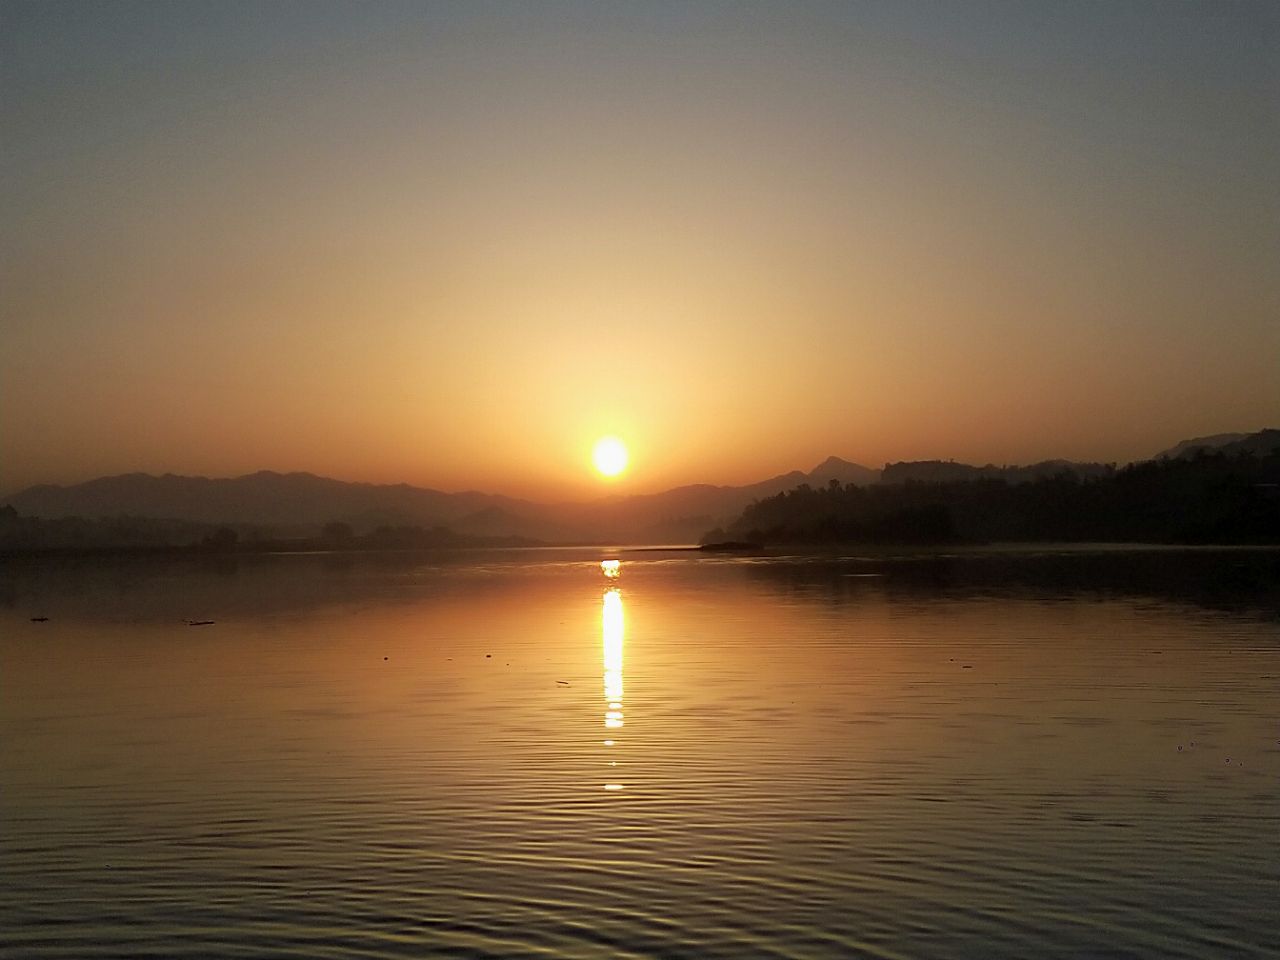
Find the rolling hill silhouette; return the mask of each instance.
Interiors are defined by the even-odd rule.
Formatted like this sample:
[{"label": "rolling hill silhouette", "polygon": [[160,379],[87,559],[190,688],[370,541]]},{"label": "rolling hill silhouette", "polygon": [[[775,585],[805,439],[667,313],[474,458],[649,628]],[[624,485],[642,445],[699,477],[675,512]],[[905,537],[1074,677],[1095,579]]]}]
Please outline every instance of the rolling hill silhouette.
[{"label": "rolling hill silhouette", "polygon": [[[691,543],[712,528],[732,525],[752,503],[804,485],[823,490],[833,484],[863,486],[912,482],[937,483],[987,479],[1019,484],[1069,473],[1081,478],[1107,476],[1113,466],[1050,460],[1028,466],[974,466],[945,460],[888,464],[882,472],[832,456],[807,472],[797,470],[744,486],[688,485],[653,494],[622,496],[582,502],[544,503],[473,491],[451,493],[403,484],[383,485],[347,482],[306,473],[259,472],[231,479],[135,473],[101,478],[70,486],[40,485],[21,490],[4,501],[23,517],[96,519],[128,517],[201,524],[255,526],[278,536],[312,536],[333,521],[346,524],[358,535],[384,527],[445,527],[463,537],[521,537],[561,543]],[[1265,456],[1280,445],[1280,430],[1268,429],[1249,434],[1226,434],[1184,441],[1159,455],[1163,458],[1189,458],[1204,450]]]},{"label": "rolling hill silhouette", "polygon": [[1264,429],[1253,433],[1227,433],[1186,440],[1156,455],[1155,459],[1192,458],[1199,452],[1216,452],[1231,456],[1246,452],[1256,456],[1266,456],[1280,445],[1280,429]]},{"label": "rolling hill silhouette", "polygon": [[472,491],[451,493],[404,484],[386,485],[347,482],[306,473],[260,472],[230,479],[135,473],[101,478],[74,485],[37,485],[14,494],[5,501],[25,517],[60,518],[150,517],[210,524],[250,524],[270,528],[282,534],[309,535],[330,521],[344,522],[360,533],[382,526],[445,526],[464,535],[528,537],[557,542],[689,542],[710,526],[733,519],[752,501],[807,482],[826,484],[833,477],[845,482],[871,483],[879,472],[832,456],[809,474],[797,470],[746,486],[689,485],[654,494],[610,498],[596,501],[549,504]]}]

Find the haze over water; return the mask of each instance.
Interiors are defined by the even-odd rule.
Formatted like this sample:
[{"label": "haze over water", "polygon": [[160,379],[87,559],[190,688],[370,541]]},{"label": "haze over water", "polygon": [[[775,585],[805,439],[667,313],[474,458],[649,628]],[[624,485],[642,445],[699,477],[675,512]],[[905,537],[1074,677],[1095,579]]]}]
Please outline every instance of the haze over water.
[{"label": "haze over water", "polygon": [[[6,828],[0,835],[0,951],[7,957],[1184,957],[1273,957],[1280,873],[1280,733],[1275,696],[1280,659],[1275,551],[1196,551],[723,559],[683,553],[536,550],[386,557],[299,556],[213,561],[5,565],[0,735]],[[605,557],[622,559],[615,579],[600,569]]]}]

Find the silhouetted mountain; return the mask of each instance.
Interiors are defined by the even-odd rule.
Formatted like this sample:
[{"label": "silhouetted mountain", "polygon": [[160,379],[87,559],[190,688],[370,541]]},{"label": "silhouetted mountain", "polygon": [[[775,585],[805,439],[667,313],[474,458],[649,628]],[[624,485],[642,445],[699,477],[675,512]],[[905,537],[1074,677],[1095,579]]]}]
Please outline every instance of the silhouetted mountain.
[{"label": "silhouetted mountain", "polygon": [[1244,439],[1249,434],[1241,433],[1225,433],[1181,441],[1172,447],[1157,453],[1153,459],[1176,458],[1193,452],[1199,449],[1215,449],[1229,443]]},{"label": "silhouetted mountain", "polygon": [[1156,459],[1169,458],[1183,458],[1193,456],[1202,451],[1218,451],[1229,455],[1246,452],[1259,456],[1265,456],[1280,446],[1280,429],[1264,429],[1253,433],[1226,433],[1182,441],[1174,446],[1156,455]]},{"label": "silhouetted mountain", "polygon": [[657,494],[637,495],[592,503],[562,505],[556,509],[566,526],[574,525],[580,532],[579,539],[609,542],[690,543],[705,529],[735,516],[754,500],[772,495],[804,481],[806,474],[796,471],[754,484],[738,487],[701,484],[682,486]]},{"label": "silhouetted mountain", "polygon": [[686,485],[655,494],[635,495],[584,503],[571,503],[544,507],[526,517],[526,522],[537,524],[519,529],[523,535],[582,542],[655,543],[690,543],[709,527],[730,521],[752,502],[791,488],[801,483],[828,483],[833,476],[844,482],[867,483],[877,480],[878,472],[832,456],[810,474],[794,471],[744,486]]},{"label": "silhouetted mountain", "polygon": [[343,482],[306,473],[279,473],[264,471],[240,477],[215,479],[172,475],[154,476],[138,473],[102,478],[71,486],[44,485],[31,487],[7,499],[23,516],[104,518],[127,515],[209,523],[264,524],[280,530],[314,528],[330,521],[346,521],[358,530],[398,524],[445,525],[491,506],[518,512],[522,502],[503,497],[472,492],[452,494],[402,484],[382,485]]},{"label": "silhouetted mountain", "polygon": [[520,537],[463,535],[443,525],[429,528],[413,525],[384,525],[360,536],[344,522],[331,522],[311,536],[282,536],[278,527],[217,525],[188,521],[125,516],[87,519],[80,517],[46,518],[22,516],[10,505],[0,506],[0,554],[26,554],[47,552],[92,554],[105,552],[156,553],[180,555],[195,552],[218,554],[275,551],[370,551],[435,548],[538,546],[538,541]]},{"label": "silhouetted mountain", "polygon": [[475,492],[449,493],[406,485],[350,483],[303,473],[283,474],[267,471],[235,478],[218,479],[137,473],[103,478],[72,486],[41,485],[19,492],[7,500],[23,517],[92,519],[146,517],[203,524],[266,527],[270,536],[312,536],[331,521],[347,524],[356,535],[366,535],[380,528],[446,527],[460,536],[503,537],[516,536],[556,542],[691,542],[706,528],[732,520],[751,502],[808,481],[826,482],[833,475],[863,483],[877,472],[832,457],[811,474],[796,471],[746,486],[689,485],[658,493],[574,503],[546,504]]},{"label": "silhouetted mountain", "polygon": [[1082,463],[1056,459],[1023,466],[997,466],[993,464],[977,466],[951,461],[917,461],[886,464],[880,476],[881,483],[889,484],[911,482],[938,483],[992,479],[1003,480],[1010,483],[1022,483],[1066,473],[1080,478],[1102,476],[1114,470],[1114,465],[1095,463]]},{"label": "silhouetted mountain", "polygon": [[833,456],[828,458],[812,470],[805,479],[813,486],[827,485],[834,479],[843,485],[850,483],[860,486],[880,482],[882,472]]},{"label": "silhouetted mountain", "polygon": [[969,474],[938,470],[935,478],[874,485],[816,488],[807,484],[750,505],[733,525],[704,534],[707,541],[733,540],[777,544],[847,543],[923,543],[1015,541],[1088,541],[1245,544],[1280,543],[1280,445],[1262,457],[1247,450],[1229,452],[1241,440],[1214,451],[1200,450],[1193,455],[1138,463],[1087,478],[1063,469],[1028,480],[983,476],[980,468],[968,468]]},{"label": "silhouetted mountain", "polygon": [[[655,494],[606,498],[594,501],[546,504],[472,491],[452,493],[400,484],[349,483],[306,473],[282,474],[268,471],[227,479],[136,474],[107,477],[72,486],[38,485],[7,499],[23,518],[117,520],[116,526],[66,527],[66,537],[100,539],[116,529],[131,542],[171,536],[176,522],[232,528],[245,540],[317,536],[326,524],[345,524],[357,538],[382,530],[447,529],[452,538],[523,538],[562,543],[688,543],[715,527],[743,532],[735,521],[751,504],[803,486],[853,497],[906,483],[937,485],[978,482],[1017,486],[1059,479],[1073,484],[1116,477],[1115,466],[1052,460],[1027,466],[975,466],[944,461],[887,464],[881,472],[831,456],[808,473],[794,471],[746,486],[687,485]],[[1223,455],[1252,454],[1262,458],[1280,446],[1280,429],[1231,436],[1218,447]],[[937,513],[873,521],[886,531],[905,522],[920,538],[945,532]],[[1203,442],[1180,443],[1178,461],[1202,454]],[[145,518],[170,524],[148,527]]]}]

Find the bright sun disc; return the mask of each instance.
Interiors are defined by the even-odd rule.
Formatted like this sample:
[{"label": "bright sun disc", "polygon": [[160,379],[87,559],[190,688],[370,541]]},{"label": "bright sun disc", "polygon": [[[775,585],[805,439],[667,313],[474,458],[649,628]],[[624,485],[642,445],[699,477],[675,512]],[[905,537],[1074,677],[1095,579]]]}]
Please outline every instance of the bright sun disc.
[{"label": "bright sun disc", "polygon": [[628,461],[628,452],[622,442],[614,437],[604,437],[597,442],[593,450],[593,461],[596,468],[601,474],[607,477],[613,477],[619,474],[626,468]]}]

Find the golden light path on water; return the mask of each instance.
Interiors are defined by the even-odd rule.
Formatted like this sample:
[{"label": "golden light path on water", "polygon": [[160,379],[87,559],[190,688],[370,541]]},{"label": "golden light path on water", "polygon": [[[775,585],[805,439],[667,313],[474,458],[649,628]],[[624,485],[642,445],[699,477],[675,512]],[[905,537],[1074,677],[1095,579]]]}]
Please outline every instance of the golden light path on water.
[{"label": "golden light path on water", "polygon": [[[606,705],[604,716],[604,725],[610,732],[620,730],[624,725],[623,700],[623,653],[625,621],[621,591],[616,586],[605,590],[602,603],[602,629],[604,698]],[[607,579],[616,580],[620,575],[620,560],[604,560],[600,566]],[[624,789],[624,784],[617,782],[605,783],[605,790],[614,791]],[[607,747],[616,746],[616,739],[606,739],[603,744]],[[612,767],[616,767],[617,761],[612,759],[607,762]]]},{"label": "golden light path on water", "polygon": [[[212,568],[203,558],[0,565],[0,730],[4,825],[0,832],[0,956],[46,960],[435,957],[516,960],[846,960],[852,958],[1275,960],[1280,752],[1274,702],[1280,662],[1280,555],[1273,551],[1046,551],[959,553],[955,555],[746,557],[670,552],[603,553],[591,548],[358,556],[244,556]],[[193,631],[182,619],[205,615],[217,623]]]}]

